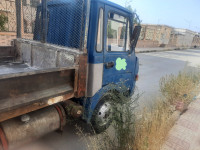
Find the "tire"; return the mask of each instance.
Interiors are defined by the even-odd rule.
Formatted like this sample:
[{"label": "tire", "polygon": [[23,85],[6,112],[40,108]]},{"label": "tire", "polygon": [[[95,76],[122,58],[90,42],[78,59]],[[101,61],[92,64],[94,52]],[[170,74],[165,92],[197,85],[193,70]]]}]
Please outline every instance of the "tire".
[{"label": "tire", "polygon": [[93,128],[97,134],[98,134],[105,131],[111,124],[112,122],[112,112],[113,114],[112,107],[112,96],[109,94],[107,94],[101,98],[94,111],[92,116],[91,123]]}]

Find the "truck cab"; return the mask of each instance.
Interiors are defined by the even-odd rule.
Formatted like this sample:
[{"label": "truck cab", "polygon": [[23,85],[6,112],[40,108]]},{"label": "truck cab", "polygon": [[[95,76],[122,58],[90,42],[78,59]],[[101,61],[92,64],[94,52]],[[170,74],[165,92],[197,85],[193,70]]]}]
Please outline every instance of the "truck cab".
[{"label": "truck cab", "polygon": [[[105,0],[93,0],[91,3],[90,19],[88,35],[88,41],[87,45],[88,55],[88,76],[87,97],[88,105],[90,105],[89,110],[95,110],[95,108],[100,107],[98,110],[99,112],[95,118],[100,118],[98,119],[105,123],[96,123],[93,118],[92,113],[88,112],[87,117],[88,120],[92,119],[93,124],[100,130],[102,129],[99,124],[104,124],[104,129],[107,125],[106,120],[108,118],[102,119],[108,114],[103,110],[110,111],[105,105],[97,106],[103,98],[105,100],[104,95],[108,94],[111,89],[115,87],[118,92],[121,92],[119,87],[127,87],[123,90],[129,91],[127,92],[132,96],[139,68],[138,63],[138,59],[135,54],[134,46],[131,46],[131,39],[133,32],[134,25],[133,22],[133,13],[124,8],[120,6]],[[111,104],[106,104],[110,107]],[[98,115],[99,114],[105,114],[103,115]]]}]

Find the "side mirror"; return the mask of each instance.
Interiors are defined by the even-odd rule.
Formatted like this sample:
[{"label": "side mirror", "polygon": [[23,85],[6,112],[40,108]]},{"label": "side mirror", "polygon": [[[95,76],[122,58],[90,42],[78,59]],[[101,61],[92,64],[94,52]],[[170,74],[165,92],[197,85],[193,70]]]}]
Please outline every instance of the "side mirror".
[{"label": "side mirror", "polygon": [[142,28],[139,24],[138,26],[135,26],[134,30],[131,37],[131,47],[134,48],[136,47],[137,43],[138,40],[140,35],[141,29]]}]

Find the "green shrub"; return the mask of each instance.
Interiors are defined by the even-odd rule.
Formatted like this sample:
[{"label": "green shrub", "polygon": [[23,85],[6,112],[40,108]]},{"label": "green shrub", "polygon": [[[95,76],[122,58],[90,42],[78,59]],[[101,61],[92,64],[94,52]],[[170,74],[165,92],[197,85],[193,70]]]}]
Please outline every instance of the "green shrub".
[{"label": "green shrub", "polygon": [[6,31],[7,30],[5,26],[6,23],[8,23],[8,17],[2,14],[0,14],[0,31]]}]

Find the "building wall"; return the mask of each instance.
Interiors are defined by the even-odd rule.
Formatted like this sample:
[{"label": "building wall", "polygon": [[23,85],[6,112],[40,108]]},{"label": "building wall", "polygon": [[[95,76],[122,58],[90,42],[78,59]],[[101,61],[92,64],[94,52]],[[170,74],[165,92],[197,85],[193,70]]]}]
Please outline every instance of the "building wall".
[{"label": "building wall", "polygon": [[[17,36],[16,32],[0,32],[0,46],[11,46],[13,41],[13,40],[17,38]],[[25,33],[27,34],[24,34],[23,38],[26,39],[33,39],[33,34]]]},{"label": "building wall", "polygon": [[173,34],[177,36],[176,45],[174,46],[183,48],[186,47],[191,47],[192,45],[193,39],[195,36],[195,32],[185,29],[174,29]]},{"label": "building wall", "polygon": [[153,25],[143,24],[139,40],[137,46],[137,48],[145,48],[164,47],[171,47],[184,48],[198,46],[200,45],[200,34],[198,34],[192,31],[185,29],[177,29],[164,25]]},{"label": "building wall", "polygon": [[159,47],[159,43],[157,41],[145,40],[139,40],[137,43],[137,48],[152,48]]},{"label": "building wall", "polygon": [[168,45],[170,38],[171,32],[173,28],[165,25],[153,25],[143,24],[140,36],[137,47],[140,48],[157,47],[166,47]]},{"label": "building wall", "polygon": [[16,11],[15,0],[0,0],[0,14],[6,16],[8,19],[8,23],[6,23],[5,28],[6,26],[6,31],[12,32],[10,31],[16,31]]},{"label": "building wall", "polygon": [[[1,31],[0,32],[0,46],[7,46],[11,45],[12,40],[16,38],[17,25],[16,20],[16,7],[15,0],[0,0],[0,14],[6,16],[8,19],[8,23],[5,24],[5,29],[7,30]],[[35,23],[36,15],[36,7],[39,2],[41,2],[41,0],[21,0],[22,2],[22,25],[21,23],[22,29],[22,38],[24,38],[33,39],[34,21]]]},{"label": "building wall", "polygon": [[171,34],[170,37],[169,42],[167,46],[168,47],[176,47],[177,41],[177,35],[173,34]]},{"label": "building wall", "polygon": [[16,39],[16,33],[14,32],[0,32],[0,46],[10,46],[13,39]]},{"label": "building wall", "polygon": [[192,43],[192,47],[200,47],[200,34],[198,34],[194,36]]},{"label": "building wall", "polygon": [[160,36],[159,39],[159,43],[162,48],[162,44],[165,48],[166,45],[168,45],[170,39],[171,33],[173,28],[166,26],[161,26],[160,31],[161,29],[159,36]]}]

